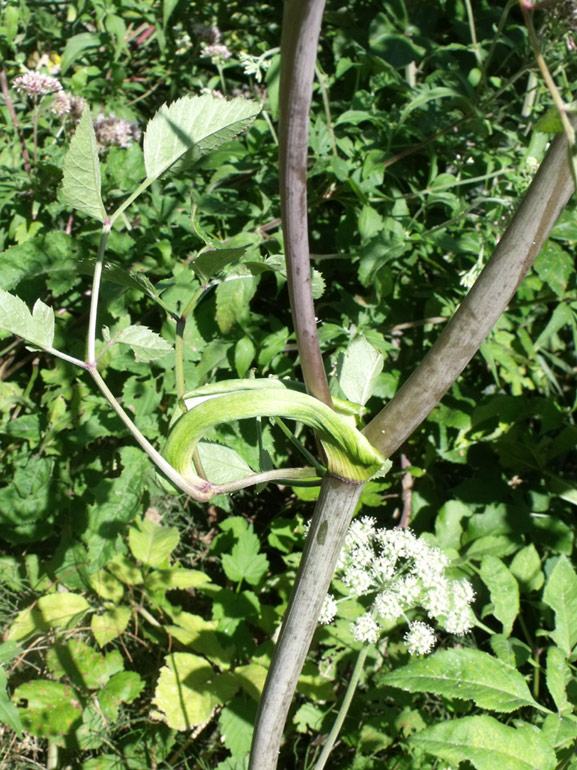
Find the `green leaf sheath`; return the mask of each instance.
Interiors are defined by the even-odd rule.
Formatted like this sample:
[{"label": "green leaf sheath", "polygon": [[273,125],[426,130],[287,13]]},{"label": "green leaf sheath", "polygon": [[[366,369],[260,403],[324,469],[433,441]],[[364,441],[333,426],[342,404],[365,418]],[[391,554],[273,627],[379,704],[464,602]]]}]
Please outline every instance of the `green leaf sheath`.
[{"label": "green leaf sheath", "polygon": [[353,483],[365,481],[383,465],[384,459],[349,421],[315,398],[286,387],[278,380],[240,380],[206,387],[191,394],[192,399],[203,399],[182,416],[175,424],[169,436],[163,453],[165,457],[184,478],[194,483],[201,481],[193,469],[193,455],[197,444],[209,428],[217,424],[234,420],[257,417],[281,417],[298,421],[312,428],[319,438],[326,453],[328,468],[333,475]]}]

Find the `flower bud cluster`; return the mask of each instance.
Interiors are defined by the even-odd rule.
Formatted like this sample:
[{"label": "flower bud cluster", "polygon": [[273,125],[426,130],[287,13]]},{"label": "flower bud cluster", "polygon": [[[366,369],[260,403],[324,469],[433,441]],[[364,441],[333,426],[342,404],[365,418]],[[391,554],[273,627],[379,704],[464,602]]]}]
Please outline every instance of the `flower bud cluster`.
[{"label": "flower bud cluster", "polygon": [[[428,545],[408,529],[377,529],[375,518],[363,517],[352,522],[338,561],[336,573],[348,589],[350,597],[372,596],[371,607],[353,623],[351,628],[355,641],[376,642],[384,626],[407,617],[407,613],[419,608],[448,632],[459,635],[466,633],[472,626],[474,618],[470,607],[475,593],[467,580],[452,580],[445,574],[450,562],[440,549]],[[421,621],[412,621],[405,638],[410,654],[427,654],[436,642],[433,628]],[[337,602],[330,594],[323,609],[321,621],[329,624],[336,614]]]}]

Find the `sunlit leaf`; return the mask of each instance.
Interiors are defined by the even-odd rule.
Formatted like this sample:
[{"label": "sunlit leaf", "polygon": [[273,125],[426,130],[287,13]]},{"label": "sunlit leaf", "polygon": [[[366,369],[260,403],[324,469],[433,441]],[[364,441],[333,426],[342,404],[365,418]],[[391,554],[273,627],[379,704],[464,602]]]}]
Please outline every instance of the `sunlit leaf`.
[{"label": "sunlit leaf", "polygon": [[89,108],[85,107],[80,121],[77,126],[64,160],[62,194],[62,199],[65,204],[81,212],[102,222],[107,218],[101,196],[101,178],[97,144],[92,121],[92,117]]},{"label": "sunlit leaf", "polygon": [[147,178],[154,179],[159,177],[179,161],[194,162],[221,145],[231,140],[249,126],[260,111],[258,103],[240,98],[225,100],[205,94],[200,96],[185,96],[169,105],[163,105],[149,123],[144,134],[144,156]]}]

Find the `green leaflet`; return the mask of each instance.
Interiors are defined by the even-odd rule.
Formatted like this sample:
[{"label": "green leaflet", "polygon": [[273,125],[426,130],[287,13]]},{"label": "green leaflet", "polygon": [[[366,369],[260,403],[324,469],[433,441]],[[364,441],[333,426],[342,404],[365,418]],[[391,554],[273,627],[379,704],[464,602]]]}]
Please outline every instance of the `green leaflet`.
[{"label": "green leaflet", "polygon": [[313,397],[287,387],[279,380],[234,380],[204,387],[185,397],[189,410],[175,424],[169,436],[163,453],[165,457],[184,478],[195,484],[204,482],[193,471],[193,457],[196,445],[210,427],[223,422],[260,416],[279,417],[296,420],[312,428],[319,438],[326,453],[328,469],[333,474],[353,483],[367,481],[386,461],[363,435],[344,417]]}]

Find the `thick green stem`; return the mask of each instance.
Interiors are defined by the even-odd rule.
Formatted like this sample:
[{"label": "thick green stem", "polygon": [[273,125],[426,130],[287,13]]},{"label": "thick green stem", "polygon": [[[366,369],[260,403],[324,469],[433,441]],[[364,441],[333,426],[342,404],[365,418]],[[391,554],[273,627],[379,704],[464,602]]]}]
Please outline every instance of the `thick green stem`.
[{"label": "thick green stem", "polygon": [[260,703],[251,751],[249,770],[275,770],[285,722],[299,675],[303,666],[342,545],[362,489],[362,484],[351,484],[329,475],[324,479],[313,517],[302,559]]}]

